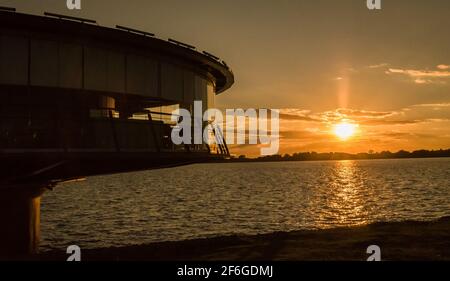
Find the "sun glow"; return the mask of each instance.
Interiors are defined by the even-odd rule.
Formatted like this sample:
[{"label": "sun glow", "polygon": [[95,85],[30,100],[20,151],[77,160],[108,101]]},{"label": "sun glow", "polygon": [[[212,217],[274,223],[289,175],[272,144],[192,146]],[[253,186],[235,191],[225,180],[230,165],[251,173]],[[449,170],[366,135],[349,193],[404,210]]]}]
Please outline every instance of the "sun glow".
[{"label": "sun glow", "polygon": [[346,140],[348,139],[355,134],[357,126],[358,125],[346,122],[342,122],[340,123],[335,125],[334,128],[334,134],[342,140]]}]

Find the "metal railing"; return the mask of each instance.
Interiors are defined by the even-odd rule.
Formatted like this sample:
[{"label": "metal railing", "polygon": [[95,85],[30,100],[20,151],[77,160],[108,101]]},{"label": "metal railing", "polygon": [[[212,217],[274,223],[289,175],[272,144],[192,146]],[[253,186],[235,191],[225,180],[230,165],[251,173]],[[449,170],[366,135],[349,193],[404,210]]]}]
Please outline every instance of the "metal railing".
[{"label": "metal railing", "polygon": [[28,150],[53,151],[113,151],[120,152],[129,151],[182,152],[207,152],[224,155],[230,155],[221,130],[217,124],[209,123],[199,119],[192,118],[191,122],[202,122],[202,131],[207,128],[211,138],[215,140],[211,143],[175,145],[171,140],[171,133],[178,123],[172,120],[172,114],[163,112],[144,111],[129,118],[121,118],[120,113],[110,108],[96,108],[88,110],[88,116],[75,115],[69,112],[76,112],[72,109],[65,112],[64,108],[47,106],[39,108],[40,111],[32,112],[25,110],[18,112],[10,109],[6,112],[0,109],[0,151],[24,151]]},{"label": "metal railing", "polygon": [[86,23],[97,24],[97,21],[94,20],[77,17],[64,15],[53,13],[48,12],[44,12],[45,17],[46,16],[53,17],[60,19],[68,20],[72,21],[76,21],[82,23]]}]

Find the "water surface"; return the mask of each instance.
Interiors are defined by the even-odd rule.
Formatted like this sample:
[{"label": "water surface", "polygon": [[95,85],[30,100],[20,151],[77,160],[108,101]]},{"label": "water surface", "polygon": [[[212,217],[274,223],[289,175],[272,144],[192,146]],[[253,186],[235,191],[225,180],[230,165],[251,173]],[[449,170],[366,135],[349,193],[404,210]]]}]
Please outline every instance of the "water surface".
[{"label": "water surface", "polygon": [[199,164],[174,168],[92,177],[80,182],[62,184],[53,191],[45,193],[42,200],[41,227],[42,233],[41,250],[53,248],[64,249],[74,243],[84,248],[133,245],[159,241],[177,240],[235,234],[250,234],[307,229],[316,229],[365,224],[377,221],[428,220],[450,215],[450,158],[442,159],[424,159],[292,162],[205,164]]}]

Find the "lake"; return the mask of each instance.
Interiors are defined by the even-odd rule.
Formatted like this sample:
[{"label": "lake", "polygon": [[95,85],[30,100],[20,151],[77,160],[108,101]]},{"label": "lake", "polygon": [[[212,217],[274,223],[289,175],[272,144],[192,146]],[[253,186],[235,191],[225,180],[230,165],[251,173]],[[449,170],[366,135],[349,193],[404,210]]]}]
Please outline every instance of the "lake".
[{"label": "lake", "polygon": [[428,220],[450,215],[450,158],[428,159],[374,160],[340,161],[197,164],[173,168],[91,177],[79,182],[64,183],[45,193],[42,199],[41,218],[41,250],[59,249],[64,251],[68,245],[76,244],[83,248],[135,245],[160,241],[170,241],[237,234],[251,234],[308,229],[318,229],[365,224],[381,221]]}]

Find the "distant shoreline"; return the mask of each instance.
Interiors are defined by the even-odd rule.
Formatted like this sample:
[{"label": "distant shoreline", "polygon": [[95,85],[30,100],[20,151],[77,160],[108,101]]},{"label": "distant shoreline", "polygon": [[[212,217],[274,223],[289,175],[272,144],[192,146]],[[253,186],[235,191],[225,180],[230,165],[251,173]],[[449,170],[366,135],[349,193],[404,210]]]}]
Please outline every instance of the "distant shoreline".
[{"label": "distant shoreline", "polygon": [[[371,245],[378,245],[381,249],[381,260],[450,260],[450,217],[444,217],[434,221],[413,221],[373,223],[368,225],[318,230],[306,230],[255,235],[239,235],[171,242],[163,242],[132,246],[89,249],[82,251],[83,260],[104,261],[110,260],[121,261],[255,261],[278,261],[286,260],[297,261],[320,260],[349,260],[364,261],[369,257],[365,250]],[[30,258],[34,260],[65,260],[67,256],[64,250],[58,251],[45,252]]]},{"label": "distant shoreline", "polygon": [[410,152],[402,150],[394,153],[388,151],[373,153],[362,153],[354,154],[337,152],[323,153],[309,152],[280,155],[264,156],[256,158],[248,158],[244,156],[234,157],[230,159],[221,160],[217,160],[217,162],[271,162],[294,161],[326,161],[349,160],[372,160],[395,159],[411,159],[434,158],[450,158],[450,149],[446,150],[419,150]]}]

